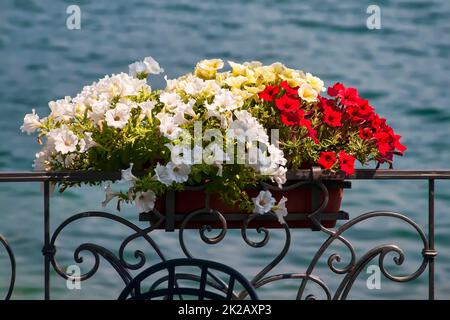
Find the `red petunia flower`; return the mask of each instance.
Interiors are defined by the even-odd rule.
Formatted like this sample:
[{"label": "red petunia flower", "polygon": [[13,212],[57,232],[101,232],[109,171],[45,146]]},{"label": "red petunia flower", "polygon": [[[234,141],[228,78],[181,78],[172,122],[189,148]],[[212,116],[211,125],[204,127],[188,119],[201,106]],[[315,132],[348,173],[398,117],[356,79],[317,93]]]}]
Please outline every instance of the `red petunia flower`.
[{"label": "red petunia flower", "polygon": [[327,170],[331,169],[334,164],[336,163],[337,159],[335,153],[330,151],[331,152],[321,152],[320,157],[317,163]]},{"label": "red petunia flower", "polygon": [[322,109],[324,109],[328,107],[331,108],[335,108],[336,106],[336,101],[333,99],[328,99],[319,95],[318,97],[319,103],[319,107]]},{"label": "red petunia flower", "polygon": [[394,151],[393,150],[392,146],[388,143],[382,142],[378,142],[380,143],[377,143],[378,150],[382,156],[386,156],[388,152]]},{"label": "red petunia flower", "polygon": [[392,136],[387,133],[383,131],[379,131],[374,134],[374,136],[376,139],[378,143],[386,143],[388,144],[392,142]]},{"label": "red petunia flower", "polygon": [[376,130],[379,130],[381,126],[385,125],[386,121],[386,119],[381,118],[376,114],[372,114],[371,118],[369,119],[371,124],[372,128]]},{"label": "red petunia flower", "polygon": [[269,102],[274,100],[273,99],[275,98],[279,91],[279,88],[276,86],[272,86],[268,85],[270,86],[266,86],[264,90],[258,94],[259,98]]},{"label": "red petunia flower", "polygon": [[334,127],[338,127],[342,125],[341,120],[341,113],[332,109],[333,108],[326,107],[324,111],[324,122]]},{"label": "red petunia flower", "polygon": [[291,87],[286,80],[280,83],[280,87],[284,89],[288,95],[296,97],[298,97],[298,88],[300,87]]},{"label": "red petunia flower", "polygon": [[333,97],[337,96],[340,92],[345,90],[345,88],[343,84],[341,83],[336,83],[332,86],[334,87],[329,87],[327,90],[328,95],[332,97]]},{"label": "red petunia flower", "polygon": [[363,139],[368,140],[372,138],[373,136],[372,130],[369,128],[361,128],[359,132],[359,136]]},{"label": "red petunia flower", "polygon": [[353,123],[358,123],[364,120],[360,115],[359,110],[357,107],[350,106],[345,109],[345,112],[350,119]]},{"label": "red petunia flower", "polygon": [[309,137],[317,144],[321,143],[320,142],[317,137],[317,130],[315,130],[312,126],[312,122],[309,120],[305,119],[301,119],[300,123],[298,123],[302,126],[306,127],[308,131],[308,133],[307,137]]},{"label": "red petunia flower", "polygon": [[340,91],[337,95],[337,97],[341,99],[341,103],[347,107],[357,107],[359,104],[360,98],[356,89],[354,88],[344,88],[346,89]]},{"label": "red petunia flower", "polygon": [[297,110],[293,112],[289,112],[283,111],[280,114],[280,118],[283,124],[287,125],[288,126],[299,126],[304,117],[304,110],[300,109],[297,109]]},{"label": "red petunia flower", "polygon": [[343,149],[339,154],[340,166],[341,170],[345,172],[348,175],[350,175],[354,173],[354,167],[355,157],[346,153]]},{"label": "red petunia flower", "polygon": [[359,103],[358,108],[359,113],[363,116],[367,116],[373,113],[373,108],[369,105],[369,101],[365,99],[360,99]]},{"label": "red petunia flower", "polygon": [[300,103],[299,99],[296,99],[292,98],[285,94],[280,98],[275,100],[275,104],[278,109],[283,112],[293,112],[298,110],[300,105]]},{"label": "red petunia flower", "polygon": [[296,112],[283,112],[281,113],[280,114],[280,118],[282,123],[287,126],[294,126],[298,125],[299,118]]},{"label": "red petunia flower", "polygon": [[400,140],[401,136],[399,135],[394,135],[393,139],[394,141],[394,146],[399,152],[403,154],[404,152],[405,150],[406,152],[407,147],[400,143]]}]

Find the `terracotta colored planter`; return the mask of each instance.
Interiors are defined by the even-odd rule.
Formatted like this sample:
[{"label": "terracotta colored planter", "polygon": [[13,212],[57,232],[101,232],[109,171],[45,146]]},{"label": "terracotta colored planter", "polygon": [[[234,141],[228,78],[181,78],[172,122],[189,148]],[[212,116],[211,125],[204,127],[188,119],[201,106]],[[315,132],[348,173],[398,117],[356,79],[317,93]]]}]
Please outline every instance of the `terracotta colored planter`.
[{"label": "terracotta colored planter", "polygon": [[[290,228],[312,228],[311,222],[307,219],[307,215],[317,208],[323,201],[323,194],[316,188],[309,186],[305,186],[287,191],[271,191],[277,202],[283,195],[289,199],[286,204],[288,212],[286,220]],[[186,191],[174,192],[174,199],[167,202],[165,198],[157,200],[155,207],[162,214],[167,214],[166,206],[173,206],[174,215],[170,218],[172,226],[168,229],[176,229],[181,227],[183,221],[189,213],[205,208],[205,199],[206,195],[203,190],[184,190]],[[323,217],[330,213],[330,219],[322,218],[322,225],[330,229],[336,225],[336,215],[339,211],[343,194],[343,188],[350,186],[342,181],[335,181],[331,182],[323,181],[329,192],[329,200],[327,205],[323,212]],[[227,228],[242,228],[243,222],[249,217],[248,213],[240,212],[238,207],[231,207],[224,204],[216,194],[210,195],[210,208],[219,211],[227,219]],[[220,228],[221,224],[216,216],[206,213],[197,216],[188,223],[184,228],[199,228],[205,225],[209,225],[213,228]],[[280,223],[274,218],[262,215],[249,224],[250,228],[258,227],[277,228],[281,227]],[[141,220],[149,220],[153,222],[157,221],[156,215],[150,213],[145,216],[141,216]],[[259,192],[259,190],[246,190],[251,197],[255,197]],[[162,224],[161,228],[167,228],[167,224]],[[317,202],[313,205],[313,201]]]}]

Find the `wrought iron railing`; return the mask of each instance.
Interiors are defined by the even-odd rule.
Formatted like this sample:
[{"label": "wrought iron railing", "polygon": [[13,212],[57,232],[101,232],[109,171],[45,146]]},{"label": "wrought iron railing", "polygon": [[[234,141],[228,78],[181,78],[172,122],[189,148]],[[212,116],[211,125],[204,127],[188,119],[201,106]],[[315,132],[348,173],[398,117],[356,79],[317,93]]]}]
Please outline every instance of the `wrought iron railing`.
[{"label": "wrought iron railing", "polygon": [[[406,282],[416,279],[428,269],[428,299],[435,299],[435,274],[434,261],[437,254],[435,247],[435,180],[450,179],[450,171],[386,170],[356,170],[355,174],[344,179],[351,180],[428,180],[428,222],[426,231],[409,217],[399,212],[383,211],[371,211],[352,218],[336,228],[327,228],[321,223],[324,209],[328,201],[328,192],[324,182],[343,179],[340,175],[324,174],[321,170],[312,169],[288,173],[288,178],[291,182],[287,188],[291,189],[307,185],[323,193],[322,199],[310,213],[304,214],[304,218],[311,223],[311,228],[328,236],[312,258],[310,263],[304,272],[270,274],[274,267],[280,264],[290,249],[291,239],[290,217],[288,216],[285,223],[281,226],[285,233],[285,242],[283,248],[270,263],[249,281],[257,289],[275,281],[286,279],[298,279],[297,299],[314,299],[312,295],[305,295],[305,288],[310,281],[316,284],[323,290],[327,299],[346,299],[355,281],[366,266],[378,256],[378,265],[383,275],[390,280],[397,282]],[[271,217],[255,214],[224,215],[210,206],[207,199],[204,209],[180,216],[174,210],[173,195],[167,194],[165,213],[154,211],[152,218],[147,214],[141,214],[140,221],[150,221],[150,226],[142,228],[119,215],[97,211],[91,211],[74,214],[52,231],[50,209],[50,189],[52,183],[64,181],[75,182],[113,181],[120,179],[120,173],[82,172],[1,172],[0,182],[43,182],[43,193],[44,205],[43,210],[44,224],[43,228],[44,284],[44,299],[50,299],[50,276],[52,267],[64,280],[72,277],[57,263],[57,240],[66,227],[76,221],[95,217],[113,221],[128,228],[132,232],[120,245],[117,254],[99,245],[91,243],[84,243],[77,247],[74,253],[76,263],[82,262],[81,252],[89,251],[95,259],[93,267],[79,277],[79,281],[85,281],[95,275],[100,266],[101,257],[110,263],[126,285],[132,280],[132,272],[142,269],[146,262],[146,255],[144,251],[137,250],[133,252],[137,262],[131,263],[124,256],[129,244],[136,239],[142,239],[148,243],[149,247],[162,261],[167,261],[166,257],[151,235],[154,230],[161,228],[171,231],[177,228],[180,247],[187,258],[194,258],[186,243],[184,236],[186,226],[193,221],[200,221],[200,236],[205,244],[217,244],[223,240],[228,229],[228,219],[241,222],[241,235],[247,245],[254,248],[264,247],[268,243],[270,229],[261,227],[256,230],[263,235],[263,239],[257,242],[250,240],[247,234],[248,226],[258,220],[277,219],[273,213]],[[412,273],[400,276],[390,273],[385,266],[385,258],[389,252],[395,255],[394,262],[398,265],[402,265],[405,257],[403,250],[397,245],[392,243],[376,246],[358,258],[354,246],[343,234],[360,223],[376,217],[381,217],[397,219],[413,228],[422,244],[421,250],[422,260],[418,268]],[[327,261],[328,267],[332,272],[344,276],[334,293],[328,286],[315,272],[319,259],[323,257],[328,248],[335,242],[341,243],[350,255],[350,260],[343,268],[335,265],[342,260],[338,253],[329,254]],[[0,279],[2,284],[6,283],[6,300],[12,297],[16,274],[16,265],[13,246],[0,234],[0,249],[5,248],[9,262],[10,279]],[[216,237],[209,237],[207,233],[211,229],[209,225],[212,220],[219,226],[220,232]],[[339,212],[333,218],[347,220],[349,215],[344,212]],[[236,292],[233,298],[245,298],[245,292]],[[216,287],[225,291],[225,285],[217,279]],[[276,187],[263,183],[262,188],[268,189]]]}]

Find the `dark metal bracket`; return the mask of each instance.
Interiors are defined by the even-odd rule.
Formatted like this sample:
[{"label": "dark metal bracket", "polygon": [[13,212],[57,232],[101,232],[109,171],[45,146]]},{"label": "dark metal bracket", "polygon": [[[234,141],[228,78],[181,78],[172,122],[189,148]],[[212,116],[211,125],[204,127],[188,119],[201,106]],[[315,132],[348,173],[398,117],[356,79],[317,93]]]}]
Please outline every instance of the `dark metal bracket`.
[{"label": "dark metal bracket", "polygon": [[[314,216],[316,220],[316,217],[318,221],[341,220],[349,220],[349,213],[344,211],[340,211],[336,213],[332,213],[322,212]],[[165,226],[166,226],[165,230],[170,232],[174,231],[175,222],[182,222],[186,218],[187,214],[173,214],[172,212],[170,225],[166,222]],[[212,222],[217,221],[217,217],[216,217],[206,212],[204,213],[200,213],[191,219],[192,222]],[[243,222],[248,219],[248,215],[241,213],[231,213],[224,215],[227,221],[234,222]],[[285,217],[285,221],[289,224],[289,221],[308,220],[308,213],[290,213]],[[146,222],[150,222],[155,221],[155,218],[157,218],[156,214],[152,212],[147,212],[139,214],[139,221]],[[273,217],[269,215],[261,215],[254,219],[254,221],[273,221]],[[168,226],[172,228],[167,229]]]},{"label": "dark metal bracket", "polygon": [[165,230],[168,232],[173,232],[175,229],[175,200],[175,191],[171,190],[170,190],[166,192],[165,199]]}]

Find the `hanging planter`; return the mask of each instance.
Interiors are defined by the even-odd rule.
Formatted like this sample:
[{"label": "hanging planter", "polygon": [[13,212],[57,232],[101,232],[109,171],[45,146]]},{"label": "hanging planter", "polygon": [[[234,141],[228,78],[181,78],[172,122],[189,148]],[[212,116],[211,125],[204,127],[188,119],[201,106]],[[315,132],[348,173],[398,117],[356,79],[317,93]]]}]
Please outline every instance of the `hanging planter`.
[{"label": "hanging planter", "polygon": [[[36,155],[35,170],[56,171],[78,170],[101,171],[122,171],[122,184],[108,185],[103,205],[116,198],[119,203],[135,203],[143,219],[152,220],[150,212],[159,212],[167,216],[165,228],[172,229],[183,225],[183,217],[197,210],[203,210],[203,218],[209,220],[214,209],[226,216],[230,227],[237,227],[253,213],[260,216],[252,221],[279,228],[286,220],[293,227],[319,227],[311,224],[311,213],[317,209],[322,199],[328,201],[322,213],[331,215],[319,218],[323,226],[334,227],[336,219],[344,217],[339,212],[343,185],[328,185],[328,198],[307,186],[290,190],[286,172],[318,166],[327,173],[353,174],[356,159],[364,165],[371,161],[392,164],[394,154],[402,155],[406,148],[400,142],[400,137],[356,90],[337,83],[328,88],[326,98],[323,80],[308,73],[286,67],[279,62],[264,66],[261,62],[230,63],[230,71],[219,72],[224,66],[223,60],[217,59],[199,61],[193,72],[172,80],[166,78],[167,86],[161,90],[153,90],[147,83],[148,74],[159,74],[164,71],[153,58],[147,57],[142,61],[131,64],[129,74],[122,73],[108,76],[84,88],[77,96],[49,102],[50,114],[41,119],[35,111],[25,116],[22,131],[29,133],[38,132],[38,142],[44,146]],[[201,219],[184,223],[188,228],[202,223]],[[260,186],[271,182],[277,189],[266,190]],[[62,190],[73,185],[67,182],[62,182]],[[193,190],[194,186],[200,186],[200,190]],[[135,172],[143,173],[136,177]]]}]

